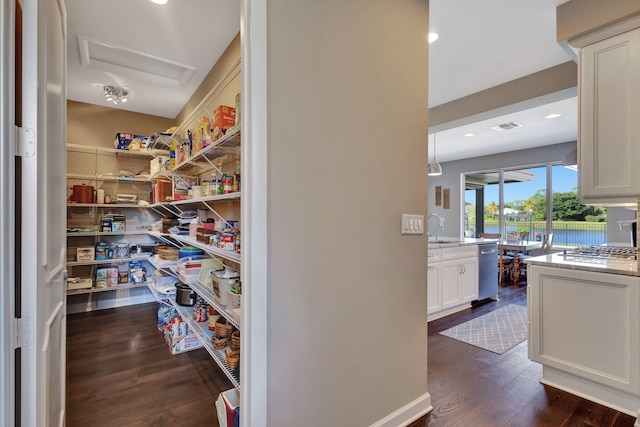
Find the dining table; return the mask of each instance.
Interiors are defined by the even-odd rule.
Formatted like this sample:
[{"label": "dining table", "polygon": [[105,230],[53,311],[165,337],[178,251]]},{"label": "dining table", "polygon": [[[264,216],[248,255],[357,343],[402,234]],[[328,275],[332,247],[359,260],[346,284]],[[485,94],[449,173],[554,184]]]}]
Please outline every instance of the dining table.
[{"label": "dining table", "polygon": [[[522,240],[502,240],[498,242],[503,255],[508,252],[518,254],[520,253],[528,255],[531,250],[542,248],[542,241]],[[514,255],[514,263],[511,277],[512,281],[517,281],[520,274],[520,257]]]}]

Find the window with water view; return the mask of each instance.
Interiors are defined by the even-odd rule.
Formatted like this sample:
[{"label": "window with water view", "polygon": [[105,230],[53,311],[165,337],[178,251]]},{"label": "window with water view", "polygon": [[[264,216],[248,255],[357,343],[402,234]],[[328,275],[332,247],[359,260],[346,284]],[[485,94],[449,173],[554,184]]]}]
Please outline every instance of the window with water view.
[{"label": "window with water view", "polygon": [[[511,232],[522,232],[530,240],[541,240],[544,234],[553,233],[554,246],[598,245],[606,242],[606,209],[601,206],[589,206],[581,204],[577,192],[577,171],[558,165],[502,170],[503,181],[502,190],[502,207],[500,203],[500,171],[490,171],[467,174],[465,178],[465,207],[464,224],[465,236],[474,237],[481,233],[500,233],[505,237]],[[503,229],[501,230],[501,216],[503,221]]]}]

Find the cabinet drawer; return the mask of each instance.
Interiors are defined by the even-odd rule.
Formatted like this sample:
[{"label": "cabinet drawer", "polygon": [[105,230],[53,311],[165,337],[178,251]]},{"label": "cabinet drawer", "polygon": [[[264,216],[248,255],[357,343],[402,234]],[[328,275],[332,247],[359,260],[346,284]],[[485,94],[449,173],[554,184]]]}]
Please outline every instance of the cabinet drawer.
[{"label": "cabinet drawer", "polygon": [[428,264],[431,264],[442,261],[442,249],[440,248],[435,248],[431,249],[429,248],[427,252],[428,254]]},{"label": "cabinet drawer", "polygon": [[476,257],[478,249],[476,245],[463,245],[465,246],[460,246],[448,248],[442,248],[442,253],[441,258],[443,261],[446,260],[458,259],[463,258]]}]

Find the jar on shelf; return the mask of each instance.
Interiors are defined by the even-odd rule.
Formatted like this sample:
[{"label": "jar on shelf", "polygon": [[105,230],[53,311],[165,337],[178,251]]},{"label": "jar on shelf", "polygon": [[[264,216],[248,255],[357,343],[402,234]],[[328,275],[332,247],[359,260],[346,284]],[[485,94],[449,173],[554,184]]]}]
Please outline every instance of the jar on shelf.
[{"label": "jar on shelf", "polygon": [[232,177],[225,174],[223,174],[222,181],[223,190],[223,194],[229,194],[233,192],[233,179]]}]

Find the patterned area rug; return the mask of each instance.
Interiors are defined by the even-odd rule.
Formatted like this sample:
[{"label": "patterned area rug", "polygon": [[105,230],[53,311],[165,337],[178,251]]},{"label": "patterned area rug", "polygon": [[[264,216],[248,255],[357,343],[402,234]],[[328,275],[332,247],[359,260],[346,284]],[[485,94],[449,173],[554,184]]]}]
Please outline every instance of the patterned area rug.
[{"label": "patterned area rug", "polygon": [[485,349],[498,354],[501,354],[527,339],[527,307],[513,304],[504,307],[441,332],[442,335]]}]

